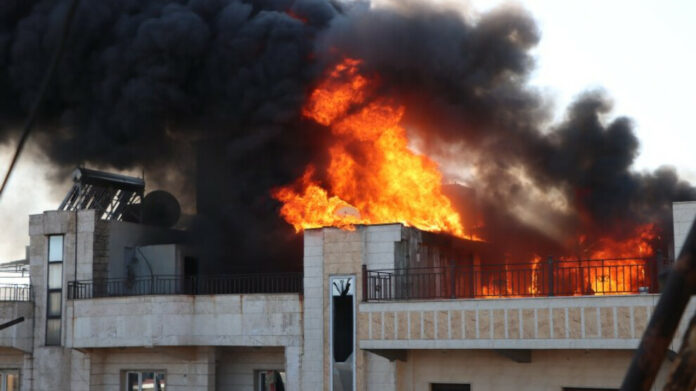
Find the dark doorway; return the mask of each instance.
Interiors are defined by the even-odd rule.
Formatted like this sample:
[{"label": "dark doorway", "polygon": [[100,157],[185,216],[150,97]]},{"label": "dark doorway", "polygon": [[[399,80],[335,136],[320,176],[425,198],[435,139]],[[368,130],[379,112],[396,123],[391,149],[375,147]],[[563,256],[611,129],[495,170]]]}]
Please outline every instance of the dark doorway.
[{"label": "dark doorway", "polygon": [[198,294],[198,283],[197,279],[199,270],[198,269],[198,260],[194,257],[184,257],[183,284],[183,288],[186,294]]}]

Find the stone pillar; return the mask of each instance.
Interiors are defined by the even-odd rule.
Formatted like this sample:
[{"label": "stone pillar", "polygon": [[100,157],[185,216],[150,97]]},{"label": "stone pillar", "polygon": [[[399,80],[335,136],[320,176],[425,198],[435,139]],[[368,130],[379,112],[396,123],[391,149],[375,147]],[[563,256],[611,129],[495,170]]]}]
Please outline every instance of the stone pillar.
[{"label": "stone pillar", "polygon": [[324,325],[323,312],[324,308],[323,269],[323,230],[306,230],[304,234],[304,292],[303,353],[301,357],[301,391],[324,391],[323,373],[324,357],[323,353],[324,349]]},{"label": "stone pillar", "polygon": [[285,355],[286,391],[300,391],[302,390],[300,382],[301,378],[300,367],[301,369],[302,348],[295,346],[285,346]]}]

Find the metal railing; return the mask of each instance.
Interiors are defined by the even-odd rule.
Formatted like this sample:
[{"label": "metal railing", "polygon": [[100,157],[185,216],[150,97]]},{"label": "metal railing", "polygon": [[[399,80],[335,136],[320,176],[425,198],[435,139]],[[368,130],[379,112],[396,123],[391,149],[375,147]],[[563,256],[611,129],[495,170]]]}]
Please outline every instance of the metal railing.
[{"label": "metal railing", "polygon": [[152,295],[197,295],[230,294],[279,293],[302,293],[303,273],[276,273],[274,274],[252,274],[218,275],[189,277],[172,275],[159,275],[130,279],[123,278],[117,279],[105,279],[74,281],[68,282],[68,299],[88,299],[95,298]]},{"label": "metal railing", "polygon": [[26,284],[0,284],[0,302],[15,301],[32,301],[32,290],[30,285]]},{"label": "metal railing", "polygon": [[537,262],[487,265],[456,265],[440,267],[368,270],[363,265],[363,296],[366,301],[382,301],[426,299],[486,298],[509,297],[562,296],[593,295],[610,295],[640,293],[654,293],[658,291],[658,270],[663,265],[655,258],[617,258],[613,259],[561,260],[548,259]]}]

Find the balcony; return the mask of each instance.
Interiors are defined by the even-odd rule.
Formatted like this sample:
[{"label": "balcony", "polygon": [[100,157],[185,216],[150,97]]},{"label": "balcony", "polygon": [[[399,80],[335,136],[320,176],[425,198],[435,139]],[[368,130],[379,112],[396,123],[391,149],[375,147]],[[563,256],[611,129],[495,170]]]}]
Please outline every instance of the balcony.
[{"label": "balcony", "polygon": [[7,347],[19,350],[25,352],[31,352],[33,343],[32,334],[32,323],[34,303],[32,301],[32,290],[30,285],[20,284],[0,284],[0,324],[12,326],[4,328],[0,331],[0,347]]},{"label": "balcony", "polygon": [[365,301],[372,302],[442,299],[526,297],[618,295],[658,292],[658,272],[668,265],[657,257],[650,258],[626,258],[571,260],[557,260],[551,259],[528,263],[488,264],[456,264],[440,267],[368,270],[363,266],[363,296]]},{"label": "balcony", "polygon": [[0,284],[0,302],[28,302],[32,300],[32,293],[31,286],[27,284]]},{"label": "balcony", "polygon": [[188,277],[172,275],[154,275],[149,277],[90,280],[72,281],[68,283],[68,299],[75,300],[117,297],[155,295],[213,295],[236,294],[251,294],[262,293],[266,294],[285,293],[302,293],[303,273],[276,273],[274,274],[252,274],[218,275]]}]

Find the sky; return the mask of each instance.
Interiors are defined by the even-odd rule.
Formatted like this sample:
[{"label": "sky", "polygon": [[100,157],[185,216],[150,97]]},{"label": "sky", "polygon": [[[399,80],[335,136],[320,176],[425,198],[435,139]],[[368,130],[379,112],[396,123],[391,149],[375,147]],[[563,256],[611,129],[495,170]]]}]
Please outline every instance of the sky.
[{"label": "sky", "polygon": [[[640,0],[530,0],[513,2],[496,0],[455,1],[451,0],[429,0],[467,9],[467,14],[485,11],[507,3],[520,5],[531,13],[538,23],[542,38],[534,53],[538,64],[531,83],[556,100],[556,118],[563,118],[564,110],[575,96],[589,89],[603,88],[615,102],[612,116],[628,116],[634,121],[636,132],[641,143],[641,152],[635,164],[635,170],[652,170],[662,165],[675,166],[682,177],[696,184],[696,152],[689,147],[696,146],[696,127],[691,119],[696,89],[696,52],[693,40],[696,36],[696,23],[691,22],[696,14],[696,2],[685,0],[644,1]],[[23,155],[10,183],[0,201],[0,262],[24,258],[24,248],[28,243],[28,215],[57,208],[72,183],[68,176],[63,185],[50,187],[48,177],[55,174],[46,160],[32,147],[30,139],[27,153]],[[0,171],[4,174],[11,155],[11,145],[0,145]]]}]

